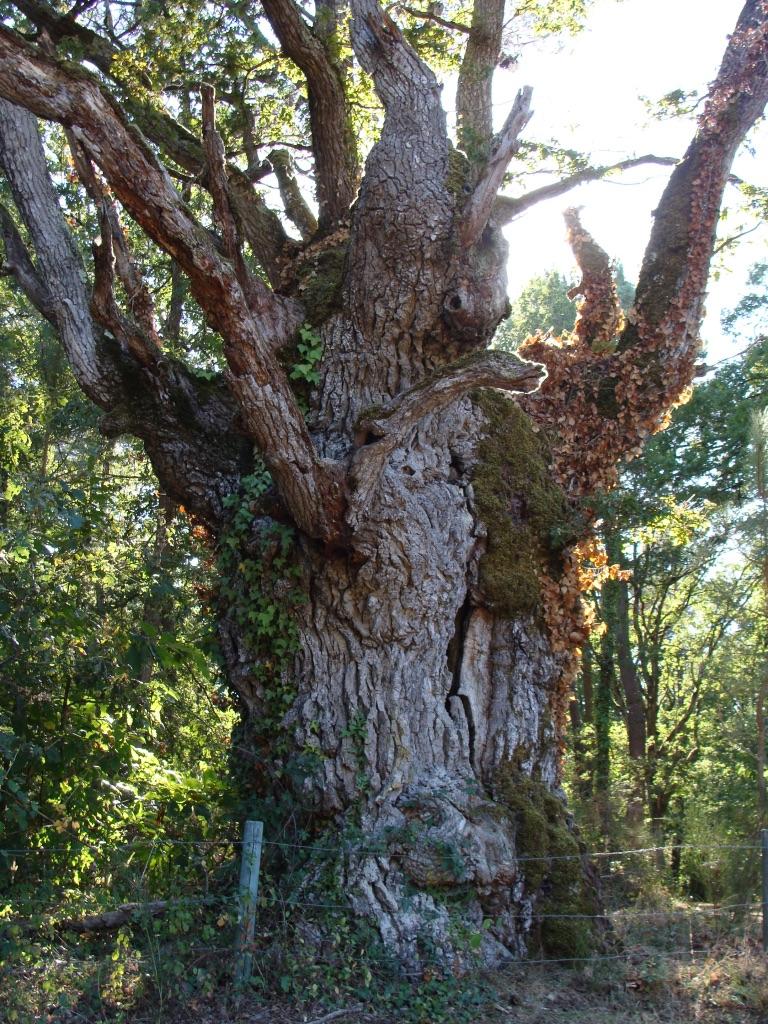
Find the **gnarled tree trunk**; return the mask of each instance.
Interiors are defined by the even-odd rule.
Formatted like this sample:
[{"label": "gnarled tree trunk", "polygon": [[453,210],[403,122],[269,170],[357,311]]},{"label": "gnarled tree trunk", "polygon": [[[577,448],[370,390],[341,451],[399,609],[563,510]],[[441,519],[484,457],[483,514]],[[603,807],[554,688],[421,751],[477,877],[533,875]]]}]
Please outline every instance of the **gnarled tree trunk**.
[{"label": "gnarled tree trunk", "polygon": [[[607,571],[579,499],[611,483],[618,459],[635,452],[683,394],[693,375],[700,313],[719,205],[734,151],[767,99],[765,4],[748,1],[689,151],[676,168],[660,205],[632,313],[623,320],[605,255],[569,213],[569,234],[582,274],[580,315],[573,335],[561,340],[530,339],[520,358],[487,350],[506,308],[504,223],[528,204],[496,195],[529,116],[529,91],[521,91],[500,133],[491,127],[490,76],[501,52],[503,3],[477,3],[459,81],[461,155],[449,141],[436,77],[374,0],[351,0],[351,40],[359,65],[371,76],[384,112],[382,134],[369,153],[354,207],[358,171],[341,58],[330,37],[340,10],[325,4],[312,27],[291,0],[264,0],[263,9],[282,47],[305,75],[320,215],[304,210],[295,179],[281,161],[277,177],[304,241],[291,243],[242,170],[228,165],[214,121],[214,93],[202,87],[203,143],[133,97],[130,114],[163,152],[209,189],[218,235],[196,222],[151,148],[99,80],[50,57],[50,46],[72,42],[106,77],[111,74],[110,44],[42,3],[17,4],[44,34],[39,47],[0,27],[0,161],[35,251],[31,255],[8,215],[1,222],[9,272],[57,329],[82,388],[106,411],[105,430],[142,436],[164,490],[205,524],[221,550],[220,633],[232,685],[239,694],[263,789],[288,772],[320,835],[345,836],[339,866],[352,908],[374,922],[385,942],[412,965],[437,944],[447,961],[457,954],[455,920],[482,930],[486,959],[524,955],[536,912],[594,913],[591,882],[558,791],[558,742],[579,647],[587,631],[579,593]],[[150,298],[122,233],[115,206],[99,175],[144,232],[172,257],[221,342],[228,372],[210,383],[164,353]],[[89,287],[51,187],[33,116],[65,124],[80,177],[99,212],[102,231]],[[306,416],[286,367],[301,324],[324,345]],[[549,950],[578,956],[590,939],[584,924],[545,921],[541,939]],[[242,253],[246,238],[264,273],[253,275]],[[131,309],[119,309],[112,286],[118,278]]]}]

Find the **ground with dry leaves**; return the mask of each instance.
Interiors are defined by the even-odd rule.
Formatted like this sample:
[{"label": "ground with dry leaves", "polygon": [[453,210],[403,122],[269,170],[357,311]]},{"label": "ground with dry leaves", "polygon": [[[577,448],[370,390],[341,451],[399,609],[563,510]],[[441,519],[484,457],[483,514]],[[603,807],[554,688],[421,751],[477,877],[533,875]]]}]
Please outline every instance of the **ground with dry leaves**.
[{"label": "ground with dry leaves", "polygon": [[[482,978],[488,1000],[470,1024],[684,1024],[765,1024],[768,1019],[768,959],[754,938],[723,944],[706,955],[682,961],[656,956],[652,948],[638,949],[624,960],[605,960],[568,970],[556,965],[515,967]],[[393,1024],[404,1020],[435,1024],[458,1020],[447,1011],[438,1017],[413,1015],[413,1008],[384,1014],[354,1003],[333,1009],[272,1003],[268,1006],[249,996],[236,1002],[223,995],[159,1010],[156,1005],[114,1015],[106,1011],[91,1017],[75,1011],[53,1012],[45,1018],[51,1024],[77,1024],[116,1021],[126,1024],[332,1024]]]}]

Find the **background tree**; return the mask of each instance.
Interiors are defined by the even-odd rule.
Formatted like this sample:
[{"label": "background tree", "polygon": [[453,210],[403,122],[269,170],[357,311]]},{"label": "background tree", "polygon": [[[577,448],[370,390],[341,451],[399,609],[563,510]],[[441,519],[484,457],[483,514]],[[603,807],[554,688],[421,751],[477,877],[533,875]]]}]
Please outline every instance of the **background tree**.
[{"label": "background tree", "polygon": [[[629,843],[624,812],[635,840],[645,822],[652,826],[655,842],[695,843],[718,834],[726,844],[753,833],[759,820],[750,806],[749,786],[759,788],[760,647],[759,562],[753,555],[760,525],[754,502],[753,422],[765,400],[765,348],[761,338],[760,295],[749,293],[723,323],[751,344],[734,359],[721,362],[710,376],[695,386],[691,400],[675,410],[669,428],[649,441],[641,456],[622,469],[619,486],[599,502],[605,546],[629,577],[604,584],[597,613],[604,625],[604,634],[592,637],[572,703],[570,785],[582,820],[611,843]],[[718,867],[711,878],[712,861],[673,851],[671,867],[682,872],[680,882],[698,894],[745,897],[755,881],[741,852],[714,855]],[[700,802],[703,790],[715,795]]]},{"label": "background tree", "polygon": [[[75,383],[51,332],[42,327],[4,281],[0,284],[6,318],[3,332],[1,441],[5,471],[0,566],[0,653],[4,682],[0,702],[0,774],[1,840],[3,848],[52,845],[58,851],[43,862],[51,880],[56,864],[79,869],[84,878],[95,844],[148,836],[162,817],[171,831],[194,820],[205,835],[210,823],[209,805],[224,783],[210,767],[227,741],[233,719],[215,663],[210,657],[212,630],[199,611],[193,588],[200,575],[200,548],[161,493],[135,442],[104,439],[97,431],[97,414]],[[18,886],[33,878],[40,865],[2,856],[0,878]]]},{"label": "background tree", "polygon": [[[568,294],[574,284],[558,271],[550,271],[545,274],[535,278],[528,282],[517,299],[512,303],[509,315],[501,324],[494,339],[495,346],[507,351],[514,351],[530,337],[538,332],[549,332],[558,336],[572,330],[576,321],[577,307]],[[626,279],[622,267],[619,263],[614,270],[616,288],[622,308],[627,310],[631,307],[635,289]]]},{"label": "background tree", "polygon": [[[487,959],[524,951],[532,906],[594,907],[578,862],[556,859],[579,849],[556,798],[559,735],[587,624],[580,594],[606,566],[589,528],[589,495],[614,483],[618,459],[637,453],[690,384],[698,353],[697,331],[720,202],[734,153],[768,99],[765,6],[756,0],[745,4],[691,143],[660,200],[630,319],[623,320],[607,258],[570,212],[568,230],[581,275],[579,318],[568,340],[534,338],[520,349],[525,359],[487,349],[506,308],[504,224],[551,190],[512,198],[497,195],[529,117],[530,91],[522,89],[500,131],[492,123],[491,72],[503,57],[504,4],[487,2],[426,34],[416,30],[425,18],[365,0],[317,5],[312,15],[289,0],[230,6],[188,4],[119,12],[98,3],[70,14],[27,0],[9,6],[0,39],[0,161],[20,219],[3,216],[6,270],[59,337],[79,386],[102,412],[102,432],[140,437],[164,493],[205,529],[218,552],[217,608],[221,651],[244,719],[238,744],[251,752],[250,784],[267,797],[289,780],[304,835],[342,834],[338,873],[353,910],[373,921],[386,944],[412,965],[435,943],[450,957],[456,923],[494,922],[482,936]],[[75,172],[91,203],[82,223],[67,223],[50,176],[72,173],[42,147],[35,115],[65,129]],[[282,199],[283,221],[256,188],[275,144],[303,155],[314,179],[317,214],[305,201],[295,169],[281,152],[269,158]],[[449,137],[431,64],[457,67],[457,145]],[[584,928],[541,929],[544,947],[572,952],[589,940]],[[182,333],[201,324],[214,359],[202,362]],[[548,22],[573,5],[534,6],[523,17]],[[80,232],[94,242],[91,277],[76,246]],[[517,858],[534,850],[551,863],[533,869]],[[366,130],[356,112],[375,102],[379,105]],[[147,237],[135,241],[122,222],[123,211]],[[358,143],[372,143],[362,175]]]}]

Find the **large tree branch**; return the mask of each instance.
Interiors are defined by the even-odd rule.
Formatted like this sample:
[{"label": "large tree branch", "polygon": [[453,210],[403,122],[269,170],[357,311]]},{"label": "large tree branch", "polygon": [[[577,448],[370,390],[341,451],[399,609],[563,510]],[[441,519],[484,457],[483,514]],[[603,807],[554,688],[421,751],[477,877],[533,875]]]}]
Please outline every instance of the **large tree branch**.
[{"label": "large tree branch", "polygon": [[674,336],[672,344],[661,342],[676,359],[690,361],[697,339],[721,199],[735,153],[748,130],[761,115],[768,100],[768,7],[764,0],[747,0],[727,47],[718,75],[711,89],[696,134],[682,161],[675,169],[654,216],[654,225],[638,280],[633,315],[619,346],[625,350],[651,334]]},{"label": "large tree branch", "polygon": [[93,246],[94,266],[94,286],[91,301],[91,310],[94,317],[101,325],[111,331],[121,344],[137,361],[143,368],[155,368],[161,356],[159,338],[155,332],[150,333],[144,324],[123,315],[118,307],[114,294],[115,274],[115,265],[122,261],[122,257],[114,255],[121,250],[107,201],[103,201],[99,209],[99,219],[101,234],[101,243]]},{"label": "large tree branch", "polygon": [[291,156],[286,149],[273,149],[267,157],[277,179],[281,197],[286,214],[299,231],[304,241],[309,241],[317,231],[319,224],[304,198],[295,175]]},{"label": "large tree branch", "polygon": [[[269,208],[255,190],[248,174],[228,162],[226,166],[229,192],[234,211],[255,258],[263,268],[272,286],[277,287],[282,280],[286,262],[295,250],[295,243],[291,242],[277,214]],[[205,154],[200,142],[195,136],[166,113],[149,104],[128,96],[123,103],[126,110],[142,131],[162,152],[202,184],[208,185]]]},{"label": "large tree branch", "polygon": [[[78,176],[97,208],[101,233],[101,244],[95,248],[94,255],[97,283],[93,293],[107,300],[102,306],[103,311],[116,309],[112,284],[115,269],[125,291],[130,313],[143,336],[140,352],[133,352],[144,365],[157,360],[162,345],[155,321],[154,301],[141,272],[131,253],[129,244],[121,225],[116,205],[103,187],[84,149],[72,134],[68,132],[68,140]],[[140,335],[137,329],[133,337]]]},{"label": "large tree branch", "polygon": [[[195,516],[215,530],[222,520],[225,499],[235,487],[250,455],[250,446],[237,430],[238,410],[229,392],[218,382],[198,382],[183,366],[161,354],[152,342],[131,333],[138,331],[118,312],[111,289],[110,221],[104,217],[102,243],[96,256],[106,262],[97,272],[103,293],[90,295],[85,284],[85,271],[75,251],[57,196],[51,184],[35,118],[28,111],[0,99],[0,162],[35,246],[36,268],[28,252],[21,256],[15,249],[14,264],[24,261],[25,276],[15,275],[27,294],[56,329],[81,387],[106,413],[100,428],[110,436],[131,432],[142,439],[164,489]],[[7,213],[3,220],[6,238],[21,240]]]},{"label": "large tree branch", "polygon": [[119,52],[111,42],[77,21],[71,14],[62,14],[50,4],[36,0],[14,0],[14,6],[32,22],[40,32],[44,31],[50,41],[54,44],[66,39],[75,39],[87,55],[89,61],[103,73],[108,75],[112,72],[110,66],[114,56]]},{"label": "large tree branch", "polygon": [[304,20],[294,0],[262,0],[262,7],[280,42],[284,53],[302,70],[307,82],[309,112],[316,171],[316,183],[321,229],[326,229],[347,216],[357,189],[358,175],[357,151],[342,79],[322,40],[316,36]]},{"label": "large tree branch", "polygon": [[350,516],[352,520],[367,507],[389,456],[394,449],[405,442],[409,433],[425,418],[439,412],[477,388],[491,387],[519,394],[531,393],[539,387],[546,373],[542,366],[522,360],[514,354],[494,350],[481,352],[442,368],[435,376],[429,377],[413,388],[398,395],[382,408],[366,416],[358,423],[357,442],[361,446],[353,462],[352,473],[355,489]]},{"label": "large tree branch", "polygon": [[[277,286],[281,281],[286,259],[290,254],[291,243],[278,217],[255,190],[248,175],[232,164],[227,164],[227,173],[234,210],[255,257],[264,269],[272,285]],[[205,185],[205,156],[199,140],[172,117],[149,102],[129,94],[124,97],[124,107],[145,135],[160,148],[163,153],[200,182]],[[120,52],[111,42],[81,24],[73,17],[58,12],[43,0],[20,0],[14,5],[53,42],[75,42],[78,57],[86,59],[122,88],[123,83],[115,79],[113,61]]]},{"label": "large tree branch", "polygon": [[[45,159],[35,119],[6,100],[0,100],[0,163],[8,181],[17,207],[24,217],[38,261],[37,277],[47,293],[46,315],[55,325],[78,383],[92,400],[103,406],[112,398],[113,388],[97,351],[90,311],[90,297],[85,284],[85,271],[60,212],[58,200],[47,172],[41,174]],[[31,261],[24,266],[23,261],[18,265],[31,272]],[[44,304],[35,302],[40,310]]]},{"label": "large tree branch", "polygon": [[505,4],[504,0],[474,0],[471,26],[458,78],[456,102],[457,112],[457,131],[459,148],[465,152],[473,163],[481,163],[490,157],[493,130],[492,89],[493,76],[501,51]]},{"label": "large tree branch", "polygon": [[448,30],[470,35],[471,28],[465,24],[442,17],[437,11],[441,5],[430,3],[428,11],[421,11],[415,8],[401,4],[397,5],[400,10],[416,19],[428,21],[438,25]]},{"label": "large tree branch", "polygon": [[[433,71],[420,59],[394,23],[375,0],[352,0],[352,43],[360,63],[371,76],[386,113],[381,135],[369,156],[352,227],[349,265],[359,269],[351,279],[349,301],[362,336],[370,340],[396,335],[417,338],[421,331],[432,329],[443,302],[449,247],[453,241],[455,198],[447,189],[448,141],[439,85]],[[384,324],[378,309],[394,311]]]},{"label": "large tree branch", "polygon": [[601,179],[613,172],[627,170],[646,165],[675,166],[678,162],[677,158],[661,157],[650,154],[623,160],[612,164],[586,168],[555,182],[533,190],[519,197],[498,196],[493,207],[493,219],[496,224],[501,225],[508,223],[539,203],[563,195],[582,184]]},{"label": "large tree branch", "polygon": [[164,914],[168,908],[170,901],[156,900],[145,903],[128,903],[119,905],[116,909],[102,911],[96,914],[85,915],[77,918],[69,918],[57,921],[53,925],[54,930],[58,932],[73,932],[79,934],[83,934],[101,931],[115,930],[139,919],[155,918]]},{"label": "large tree branch", "polygon": [[638,454],[648,435],[662,428],[675,404],[681,401],[695,376],[699,343],[698,333],[720,205],[736,149],[768,103],[768,0],[748,0],[729,43],[694,137],[683,160],[675,167],[656,211],[655,222],[639,278],[634,307],[630,310],[613,354],[604,355],[583,346],[552,343],[539,337],[531,339],[520,350],[527,358],[545,363],[550,375],[539,393],[523,400],[530,415],[559,433],[559,442],[554,446],[556,473],[562,484],[572,493],[590,493],[614,484],[618,460]]},{"label": "large tree branch", "polygon": [[221,334],[230,373],[230,386],[239,403],[245,427],[261,451],[287,509],[299,527],[309,535],[329,541],[338,533],[343,501],[339,470],[318,457],[295,397],[274,354],[275,345],[290,338],[297,325],[298,306],[271,293],[256,278],[250,295],[246,295],[231,263],[219,255],[207,231],[199,225],[175,191],[168,176],[145,141],[128,126],[116,106],[86,72],[73,73],[36,52],[9,30],[0,28],[0,95],[25,106],[40,116],[68,125],[101,169],[121,203],[144,231],[176,260],[189,277],[192,291],[211,326]]},{"label": "large tree branch", "polygon": [[376,0],[350,0],[353,19],[351,29],[354,49],[364,69],[373,77],[377,92],[387,112],[409,113],[413,119],[409,134],[432,130],[437,137],[445,136],[445,121],[440,100],[440,89],[433,71],[425,64],[408,43],[398,27]]},{"label": "large tree branch", "polygon": [[12,276],[27,297],[43,317],[53,323],[53,312],[49,294],[34,265],[30,255],[7,208],[0,203],[0,239],[4,244],[5,256],[0,271],[3,275]]},{"label": "large tree branch", "polygon": [[240,282],[247,295],[250,285],[243,279],[247,271],[242,264],[237,226],[231,208],[225,164],[225,157],[223,141],[216,128],[215,117],[215,91],[211,85],[203,84],[201,90],[203,138],[203,146],[206,158],[207,175],[214,206],[214,216],[222,235],[224,255],[234,263],[239,272]]},{"label": "large tree branch", "polygon": [[622,321],[622,311],[608,255],[581,226],[577,209],[570,208],[565,214],[569,243],[582,276],[578,285],[568,291],[568,297],[573,300],[579,295],[584,297],[579,306],[574,332],[579,341],[597,352],[608,350],[612,346]]},{"label": "large tree branch", "polygon": [[529,393],[536,390],[546,375],[546,371],[541,365],[519,359],[516,355],[497,350],[478,353],[442,368],[438,375],[429,377],[413,388],[398,395],[385,406],[363,418],[358,425],[358,438],[369,445],[372,439],[385,439],[393,445],[401,444],[406,434],[424,418],[445,408],[470,391],[483,387],[490,387],[520,393]]},{"label": "large tree branch", "polygon": [[481,174],[464,212],[460,229],[460,237],[463,247],[468,248],[478,241],[488,222],[508,164],[519,146],[519,137],[531,117],[530,102],[532,94],[530,87],[524,87],[518,94],[501,130],[491,145],[489,155]]}]

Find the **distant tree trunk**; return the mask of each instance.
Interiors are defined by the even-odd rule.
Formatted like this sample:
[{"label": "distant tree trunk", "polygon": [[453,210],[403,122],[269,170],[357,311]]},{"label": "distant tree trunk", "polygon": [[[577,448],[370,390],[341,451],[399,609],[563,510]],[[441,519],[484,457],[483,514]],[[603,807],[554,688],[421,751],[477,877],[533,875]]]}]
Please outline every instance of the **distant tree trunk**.
[{"label": "distant tree trunk", "polygon": [[[618,681],[620,685],[620,698],[627,738],[627,747],[632,773],[632,786],[627,805],[627,820],[634,825],[641,825],[645,806],[645,798],[643,777],[646,754],[646,711],[644,697],[638,671],[634,661],[630,637],[629,585],[626,580],[618,579],[605,583],[606,599],[611,611],[606,618],[606,627],[612,634],[611,644],[618,669]],[[606,525],[604,529],[606,551],[611,561],[622,563],[621,539],[613,525]]]},{"label": "distant tree trunk", "polygon": [[632,656],[629,627],[629,598],[627,581],[619,580],[617,584],[615,627],[619,673],[626,709],[626,726],[629,758],[632,765],[633,787],[629,797],[627,812],[628,821],[637,826],[642,823],[645,800],[643,777],[646,758],[646,714],[645,703],[638,672]]},{"label": "distant tree trunk", "polygon": [[[142,619],[154,631],[156,640],[171,628],[173,617],[173,605],[168,592],[158,593],[157,585],[158,579],[162,582],[162,572],[166,564],[169,538],[169,529],[176,511],[176,506],[163,491],[158,493],[158,503],[152,547],[148,560],[148,566],[151,582],[144,604]],[[154,650],[152,646],[145,651],[139,667],[138,678],[144,685],[150,681],[156,661]]]},{"label": "distant tree trunk", "polygon": [[[755,487],[759,504],[759,562],[762,590],[762,605],[764,628],[768,621],[768,411],[764,410],[753,416],[751,427],[755,477]],[[766,701],[768,697],[768,667],[764,667],[761,673],[756,698],[756,749],[758,828],[768,827],[768,792],[766,780]]]},{"label": "distant tree trunk", "polygon": [[[598,663],[598,680],[595,704],[595,797],[602,835],[607,840],[612,832],[611,788],[610,783],[611,747],[610,727],[613,701],[612,696],[615,683],[615,667],[613,634],[609,625],[601,639]],[[605,586],[603,596],[603,621],[610,621],[612,610],[610,588]]]},{"label": "distant tree trunk", "polygon": [[588,804],[593,800],[594,769],[592,744],[586,735],[587,729],[594,730],[593,693],[593,657],[591,645],[588,641],[583,650],[580,676],[579,680],[584,710],[576,692],[570,702],[570,724],[573,741],[573,760],[576,791],[580,801]]},{"label": "distant tree trunk", "polygon": [[768,677],[764,677],[758,688],[755,713],[756,721],[756,751],[758,822],[758,828],[768,828],[768,790],[766,778],[766,701],[768,697]]},{"label": "distant tree trunk", "polygon": [[660,869],[667,867],[664,848],[668,841],[669,812],[672,795],[663,781],[659,779],[653,768],[649,773],[647,782],[649,793],[649,812],[651,835],[654,844],[657,848],[655,855],[656,865]]}]

